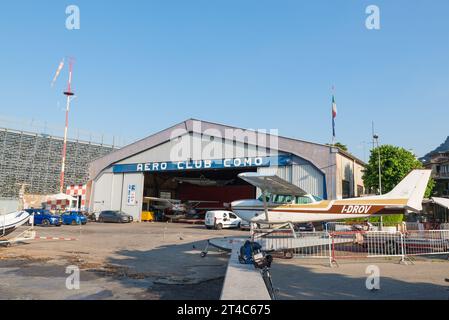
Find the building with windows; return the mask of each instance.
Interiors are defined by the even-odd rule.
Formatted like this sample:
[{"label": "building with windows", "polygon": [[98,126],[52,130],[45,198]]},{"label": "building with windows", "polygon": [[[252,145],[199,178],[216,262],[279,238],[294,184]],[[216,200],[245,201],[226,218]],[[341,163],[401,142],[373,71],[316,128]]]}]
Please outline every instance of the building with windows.
[{"label": "building with windows", "polygon": [[136,221],[140,219],[146,198],[153,197],[176,200],[182,203],[188,201],[199,200],[208,201],[196,209],[220,209],[232,201],[240,199],[256,198],[258,190],[237,177],[239,173],[246,172],[275,173],[282,178],[300,187],[314,196],[329,199],[356,197],[364,193],[362,174],[365,164],[354,156],[339,149],[322,144],[295,139],[204,121],[189,119],[108,154],[90,163],[90,176],[91,182],[89,211],[118,210],[133,215]]},{"label": "building with windows", "polygon": [[434,196],[438,197],[442,197],[449,198],[449,151],[443,151],[432,153],[429,157],[428,161],[424,162],[424,166],[428,169],[432,169],[432,177],[436,183],[434,190]]}]

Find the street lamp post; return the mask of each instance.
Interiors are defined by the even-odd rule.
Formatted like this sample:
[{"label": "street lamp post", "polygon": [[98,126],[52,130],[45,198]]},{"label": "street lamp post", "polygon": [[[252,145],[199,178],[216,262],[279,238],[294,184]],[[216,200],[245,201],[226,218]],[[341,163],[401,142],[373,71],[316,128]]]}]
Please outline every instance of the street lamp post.
[{"label": "street lamp post", "polygon": [[379,185],[379,194],[382,195],[382,188],[381,171],[381,157],[379,145],[379,137],[378,135],[374,135],[373,138],[376,142],[377,147],[378,151],[378,167]]},{"label": "street lamp post", "polygon": [[[379,186],[379,195],[382,195],[382,188],[381,163],[381,154],[379,144],[379,136],[375,134],[373,134],[373,146],[375,141],[378,151],[378,168]],[[380,216],[380,230],[384,229],[383,228],[383,218],[384,217]]]}]

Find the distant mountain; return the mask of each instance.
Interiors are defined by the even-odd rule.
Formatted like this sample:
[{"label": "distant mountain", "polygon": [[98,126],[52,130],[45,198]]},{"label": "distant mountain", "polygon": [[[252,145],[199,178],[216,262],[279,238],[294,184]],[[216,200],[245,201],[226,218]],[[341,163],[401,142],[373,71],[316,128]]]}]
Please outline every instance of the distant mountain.
[{"label": "distant mountain", "polygon": [[420,159],[420,160],[424,162],[425,161],[429,161],[431,156],[433,153],[449,151],[449,135],[446,139],[446,141],[434,150],[430,152]]}]

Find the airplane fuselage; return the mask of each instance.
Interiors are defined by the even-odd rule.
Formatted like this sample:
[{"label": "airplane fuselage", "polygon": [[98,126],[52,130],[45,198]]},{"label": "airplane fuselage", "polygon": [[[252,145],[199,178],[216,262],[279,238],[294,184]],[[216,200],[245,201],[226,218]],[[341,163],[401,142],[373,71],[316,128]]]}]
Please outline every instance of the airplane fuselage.
[{"label": "airplane fuselage", "polygon": [[[323,201],[307,204],[286,204],[266,203],[268,214],[269,224],[300,223],[307,222],[332,221],[353,218],[364,218],[376,215],[380,215],[401,214],[405,212],[405,206],[407,202],[405,199],[369,199],[363,200],[358,197],[353,199]],[[246,221],[257,223],[267,222],[263,201],[257,200],[241,200],[233,202],[231,206],[234,213],[242,219]]]}]

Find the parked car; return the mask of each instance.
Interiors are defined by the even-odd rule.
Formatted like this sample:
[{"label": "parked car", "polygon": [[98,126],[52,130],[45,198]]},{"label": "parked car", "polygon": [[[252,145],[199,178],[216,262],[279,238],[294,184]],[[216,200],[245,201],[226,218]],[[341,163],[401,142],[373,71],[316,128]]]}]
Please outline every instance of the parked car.
[{"label": "parked car", "polygon": [[250,222],[243,220],[242,221],[240,225],[240,229],[243,230],[249,230],[251,229],[251,225]]},{"label": "parked car", "polygon": [[240,228],[242,221],[239,217],[236,216],[233,212],[224,210],[215,210],[211,211],[207,211],[205,215],[205,225],[207,229],[215,229],[220,230],[224,228]]},{"label": "parked car", "polygon": [[86,215],[88,220],[90,221],[94,221],[94,222],[98,221],[98,219],[100,212],[92,212],[87,214]]},{"label": "parked car", "polygon": [[309,222],[310,223],[303,223],[295,224],[294,227],[295,231],[304,232],[315,232],[315,228],[313,223]]},{"label": "parked car", "polygon": [[69,211],[62,214],[62,220],[63,224],[68,225],[84,225],[87,223],[87,219],[81,212],[75,211]]},{"label": "parked car", "polygon": [[102,222],[124,223],[129,223],[133,221],[133,216],[132,216],[121,211],[117,211],[107,210],[109,211],[104,211],[100,212],[98,219],[98,222],[104,223]]},{"label": "parked car", "polygon": [[[53,225],[54,226],[58,226],[58,227],[62,225],[62,218],[58,215],[53,215],[49,210],[39,209],[26,209],[25,211],[34,216],[33,220],[34,225],[49,226]],[[30,223],[31,225],[31,220]]]}]

